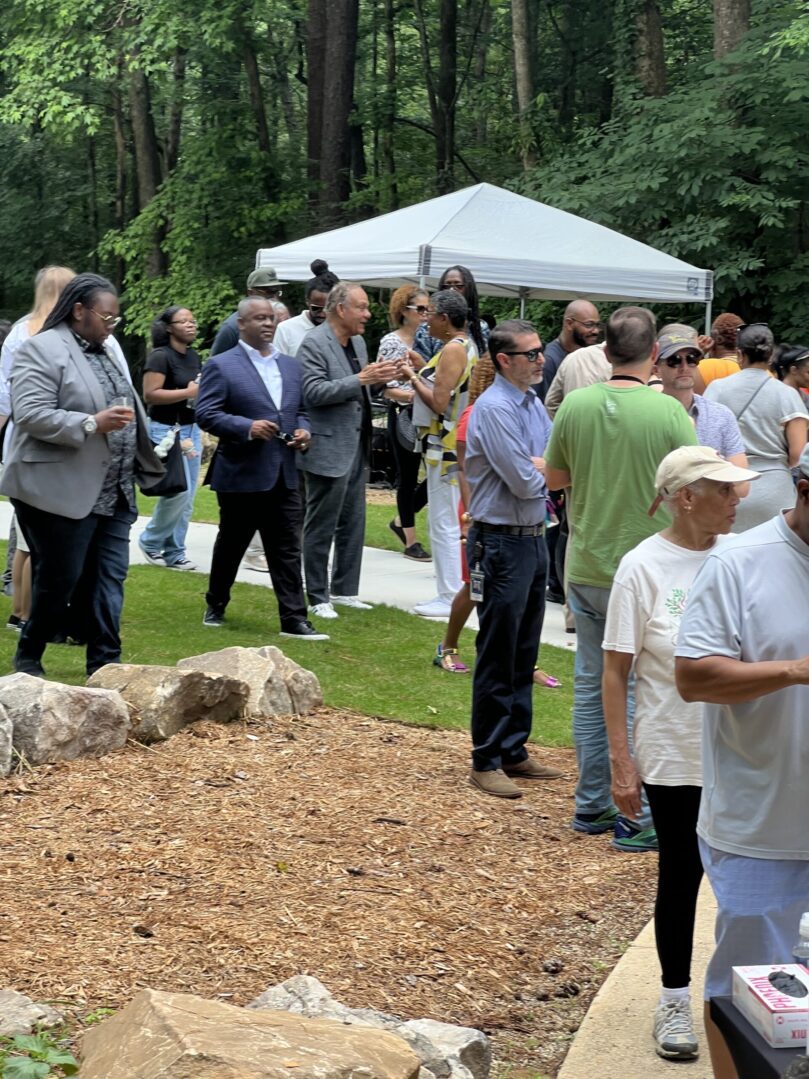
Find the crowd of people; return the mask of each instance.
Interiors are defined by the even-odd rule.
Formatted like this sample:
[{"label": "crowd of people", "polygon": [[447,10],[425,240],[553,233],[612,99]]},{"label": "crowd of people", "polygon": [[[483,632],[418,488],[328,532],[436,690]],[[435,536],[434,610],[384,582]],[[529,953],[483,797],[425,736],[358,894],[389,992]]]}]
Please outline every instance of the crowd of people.
[{"label": "crowd of people", "polygon": [[[474,277],[464,266],[449,267],[432,294],[418,284],[398,287],[389,298],[390,330],[371,359],[363,336],[371,315],[367,293],[317,261],[305,289],[305,310],[290,318],[274,269],[252,271],[243,300],[221,326],[204,365],[194,348],[198,329],[191,309],[170,305],[154,321],[140,400],[113,332],[120,321],[117,290],[103,277],[50,266],[37,275],[33,311],[11,327],[3,345],[0,414],[6,422],[1,491],[11,497],[16,519],[13,628],[20,632],[13,669],[42,678],[45,647],[68,636],[85,644],[88,675],[121,656],[120,623],[136,488],[162,496],[137,543],[151,564],[179,571],[196,569],[185,548],[206,431],[217,439],[205,480],[216,494],[220,516],[202,621],[208,628],[223,626],[241,561],[272,576],[282,636],[322,642],[340,607],[368,609],[359,596],[373,394],[387,406],[388,434],[398,473],[396,513],[390,523],[406,558],[433,563],[436,596],[413,610],[449,621],[432,663],[443,672],[471,676],[471,784],[480,794],[512,800],[524,796],[523,782],[554,780],[562,773],[529,751],[535,686],[559,687],[537,664],[546,602],[563,602],[576,642],[573,727],[578,773],[571,827],[586,837],[610,832],[613,847],[627,853],[660,851],[655,919],[663,989],[653,1022],[657,1053],[678,1060],[697,1055],[689,990],[695,900],[704,869],[718,898],[717,949],[708,972],[708,994],[727,993],[732,964],[786,960],[799,913],[809,904],[807,813],[809,638],[803,615],[809,595],[809,348],[776,343],[769,326],[722,313],[705,336],[683,322],[659,327],[647,308],[618,307],[603,326],[594,304],[579,298],[567,307],[559,335],[544,346],[533,323],[512,318],[490,326],[481,316]],[[734,1075],[724,1042],[705,1013],[715,1075]],[[460,632],[475,606],[479,620],[474,665],[460,658]],[[430,555],[417,536],[417,513],[428,505]]]}]

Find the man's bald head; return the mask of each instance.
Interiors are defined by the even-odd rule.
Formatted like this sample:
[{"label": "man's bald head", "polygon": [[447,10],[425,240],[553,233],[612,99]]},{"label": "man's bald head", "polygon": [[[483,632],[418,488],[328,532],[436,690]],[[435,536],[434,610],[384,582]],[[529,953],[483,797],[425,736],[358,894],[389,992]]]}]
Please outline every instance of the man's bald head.
[{"label": "man's bald head", "polygon": [[598,342],[602,329],[598,310],[591,302],[584,299],[576,299],[568,304],[565,310],[561,338],[563,346],[569,351],[577,348],[590,346]]}]

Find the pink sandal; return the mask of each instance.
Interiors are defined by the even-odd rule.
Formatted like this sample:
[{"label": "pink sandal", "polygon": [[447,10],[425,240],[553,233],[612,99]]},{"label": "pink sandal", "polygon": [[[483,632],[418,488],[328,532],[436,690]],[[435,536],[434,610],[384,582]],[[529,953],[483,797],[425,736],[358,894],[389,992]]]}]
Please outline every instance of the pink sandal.
[{"label": "pink sandal", "polygon": [[554,689],[562,687],[562,682],[554,677],[549,675],[536,666],[534,669],[533,681],[538,685],[544,688]]}]

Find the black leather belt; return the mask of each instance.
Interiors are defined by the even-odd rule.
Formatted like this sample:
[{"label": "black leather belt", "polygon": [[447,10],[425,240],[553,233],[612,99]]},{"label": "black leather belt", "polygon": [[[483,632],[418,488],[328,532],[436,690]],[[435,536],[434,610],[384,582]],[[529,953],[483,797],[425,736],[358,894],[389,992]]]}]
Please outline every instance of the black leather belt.
[{"label": "black leather belt", "polygon": [[494,524],[475,521],[473,526],[485,533],[496,533],[514,536],[527,537],[535,537],[544,535],[545,531],[545,522],[536,525],[526,526],[499,524]]}]

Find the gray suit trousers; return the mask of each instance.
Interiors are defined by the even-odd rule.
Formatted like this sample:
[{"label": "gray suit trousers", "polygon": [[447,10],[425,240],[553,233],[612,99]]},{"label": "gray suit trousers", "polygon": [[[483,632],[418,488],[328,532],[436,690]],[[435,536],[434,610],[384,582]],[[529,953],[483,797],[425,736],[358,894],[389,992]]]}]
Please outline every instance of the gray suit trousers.
[{"label": "gray suit trousers", "polygon": [[[339,477],[327,477],[310,472],[306,472],[306,508],[303,543],[306,589],[310,605],[329,602],[330,594],[341,596],[354,596],[358,595],[365,527],[365,453],[360,439],[350,471]],[[334,550],[330,589],[328,573],[328,558],[333,540]]]}]

